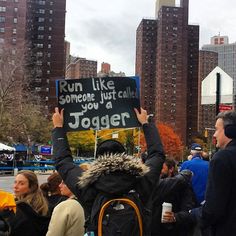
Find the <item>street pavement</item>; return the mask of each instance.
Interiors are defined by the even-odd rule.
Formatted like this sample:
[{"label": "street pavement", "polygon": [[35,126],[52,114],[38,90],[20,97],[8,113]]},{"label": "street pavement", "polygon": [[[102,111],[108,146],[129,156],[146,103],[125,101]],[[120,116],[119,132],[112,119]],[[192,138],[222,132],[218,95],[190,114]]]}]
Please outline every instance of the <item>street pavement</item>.
[{"label": "street pavement", "polygon": [[[15,177],[12,175],[0,175],[0,189],[3,189],[4,190],[12,193],[13,191],[13,186]],[[53,172],[42,173],[38,172],[36,172],[39,182],[39,185],[47,181],[48,176]]]}]

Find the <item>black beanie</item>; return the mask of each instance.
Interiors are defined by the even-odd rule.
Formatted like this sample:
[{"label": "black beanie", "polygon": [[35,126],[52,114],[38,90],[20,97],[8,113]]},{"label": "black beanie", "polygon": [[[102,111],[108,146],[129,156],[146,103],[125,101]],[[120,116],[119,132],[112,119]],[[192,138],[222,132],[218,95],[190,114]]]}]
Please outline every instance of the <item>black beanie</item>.
[{"label": "black beanie", "polygon": [[115,140],[109,139],[107,140],[106,140],[99,144],[97,148],[96,157],[106,154],[125,153],[125,149],[123,145],[119,142]]}]

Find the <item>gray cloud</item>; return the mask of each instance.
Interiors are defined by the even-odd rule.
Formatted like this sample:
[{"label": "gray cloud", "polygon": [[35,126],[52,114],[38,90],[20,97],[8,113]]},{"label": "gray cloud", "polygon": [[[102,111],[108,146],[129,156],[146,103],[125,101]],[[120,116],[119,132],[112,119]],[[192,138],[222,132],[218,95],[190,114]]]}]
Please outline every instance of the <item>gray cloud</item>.
[{"label": "gray cloud", "polygon": [[[99,0],[101,1],[93,0],[86,1],[84,0],[67,0],[66,36],[66,39],[71,42],[72,54],[97,60],[99,64],[104,61],[110,63],[114,71],[123,71],[129,75],[134,74],[135,52],[136,44],[135,46],[136,28],[143,18],[153,18],[155,11],[155,0]],[[229,35],[231,43],[236,41],[236,33],[234,30],[236,23],[236,18],[234,12],[236,5],[236,0],[217,1],[213,0],[198,1],[190,0],[189,19],[190,23],[196,23],[200,25],[200,45],[209,43],[211,37],[219,32],[223,35]]]}]

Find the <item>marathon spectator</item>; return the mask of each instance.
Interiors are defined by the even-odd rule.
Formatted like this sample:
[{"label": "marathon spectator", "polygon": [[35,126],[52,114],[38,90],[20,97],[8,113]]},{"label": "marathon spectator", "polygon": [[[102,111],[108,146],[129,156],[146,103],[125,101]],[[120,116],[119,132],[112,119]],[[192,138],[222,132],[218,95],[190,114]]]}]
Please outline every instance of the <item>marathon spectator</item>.
[{"label": "marathon spectator", "polygon": [[84,216],[84,212],[82,207],[73,194],[66,185],[63,181],[62,181],[59,186],[62,195],[66,196],[68,198],[67,200],[60,203],[54,208],[52,216],[50,222],[48,230],[46,236],[83,236],[84,234],[84,225],[85,221]]},{"label": "marathon spectator", "polygon": [[47,178],[47,182],[40,185],[40,189],[41,189],[48,202],[49,212],[50,213],[52,213],[53,210],[56,205],[63,201],[67,199],[66,195],[63,196],[61,193],[59,186],[62,181],[62,179],[58,173],[59,172],[54,172]]},{"label": "marathon spectator", "polygon": [[[124,193],[131,189],[135,189],[143,203],[147,203],[151,196],[155,184],[159,178],[163,162],[165,158],[162,145],[156,127],[153,123],[148,123],[148,116],[146,111],[142,109],[140,114],[136,109],[136,114],[139,121],[142,124],[148,148],[148,157],[144,165],[136,158],[131,157],[124,154],[117,153],[116,148],[112,149],[108,149],[106,155],[98,149],[97,153],[105,156],[100,156],[84,171],[78,166],[73,163],[73,159],[69,147],[65,132],[63,129],[63,109],[60,113],[57,107],[53,116],[54,129],[52,134],[54,157],[56,163],[56,167],[63,180],[77,198],[81,203],[85,211],[86,220],[90,216],[93,204],[97,196],[102,193],[112,194],[119,194]],[[95,231],[95,235],[97,235],[96,229],[88,220],[86,231]],[[144,222],[144,231],[147,230],[146,223],[148,222]],[[79,185],[78,182],[78,177],[80,177]],[[124,148],[121,148],[123,153]]]},{"label": "marathon spectator", "polygon": [[[194,229],[195,224],[194,220],[189,217],[189,210],[196,206],[196,200],[191,185],[192,172],[188,170],[185,170],[172,177],[162,178],[159,182],[153,194],[153,203],[152,207],[153,211],[152,223],[151,230],[152,228],[151,236],[190,236]],[[163,202],[167,202],[172,204],[172,212],[167,212],[164,216],[166,223],[161,223],[161,219],[162,207]]]},{"label": "marathon spectator", "polygon": [[161,178],[164,178],[171,177],[175,176],[178,172],[177,166],[175,160],[171,159],[169,159],[167,158],[163,164],[163,166],[161,172]]},{"label": "marathon spectator", "polygon": [[10,228],[11,226],[11,231],[10,236],[45,236],[47,231],[50,218],[47,216],[48,212],[48,206],[47,202],[39,188],[38,180],[36,175],[34,172],[27,170],[22,170],[16,175],[13,189],[15,194],[16,200],[16,215],[9,220]]},{"label": "marathon spectator", "polygon": [[236,161],[236,111],[226,111],[218,114],[216,118],[215,131],[214,136],[217,142],[215,146],[221,150],[216,152],[210,162],[209,175],[208,183],[206,193],[206,201],[202,208],[192,210],[192,215],[200,217],[199,218],[202,229],[206,229],[210,227],[211,232],[211,236],[236,236],[236,226],[235,222],[236,216]]},{"label": "marathon spectator", "polygon": [[195,143],[191,145],[191,153],[192,157],[191,160],[185,161],[181,166],[180,171],[187,169],[193,172],[192,185],[197,201],[199,205],[202,204],[205,199],[205,195],[207,180],[208,176],[209,162],[202,159],[201,152],[202,154],[202,148],[199,144]]}]

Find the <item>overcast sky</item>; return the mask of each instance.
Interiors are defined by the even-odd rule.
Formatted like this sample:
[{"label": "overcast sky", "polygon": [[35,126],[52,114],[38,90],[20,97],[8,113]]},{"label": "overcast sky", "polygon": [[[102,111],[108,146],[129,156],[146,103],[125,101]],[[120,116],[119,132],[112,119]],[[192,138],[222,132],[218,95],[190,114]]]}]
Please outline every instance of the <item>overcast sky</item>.
[{"label": "overcast sky", "polygon": [[[111,64],[111,69],[116,72],[122,71],[129,75],[134,75],[135,67],[135,55],[136,45],[135,40],[137,27],[143,18],[154,18],[155,14],[155,0],[67,0],[66,27],[66,38],[71,44],[71,54],[77,56],[98,61],[98,71],[102,62],[107,62]],[[189,0],[189,24],[200,24],[200,46],[210,43],[210,37],[216,35],[220,32],[221,35],[228,35],[230,43],[236,42],[236,0]]]}]

